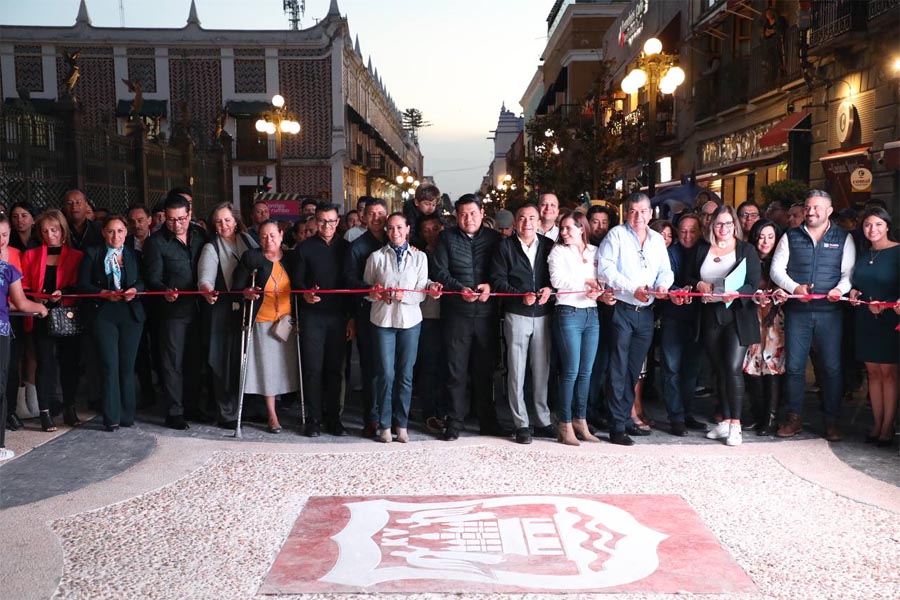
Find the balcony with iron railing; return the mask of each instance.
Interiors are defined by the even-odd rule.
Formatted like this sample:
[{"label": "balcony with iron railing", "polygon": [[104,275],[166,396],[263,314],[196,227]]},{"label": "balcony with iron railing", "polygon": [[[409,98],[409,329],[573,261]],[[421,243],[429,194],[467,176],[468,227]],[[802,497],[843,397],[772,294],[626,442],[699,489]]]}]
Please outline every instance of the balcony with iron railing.
[{"label": "balcony with iron railing", "polygon": [[868,19],[871,20],[884,14],[892,12],[894,13],[896,24],[896,17],[898,9],[900,9],[900,0],[868,0]]},{"label": "balcony with iron railing", "polygon": [[[862,2],[858,0],[815,0],[812,7],[812,21],[809,36],[809,46],[811,52],[824,52],[832,45],[846,41],[851,41],[851,37],[843,37],[848,33],[865,31],[870,14],[872,2]],[[890,7],[877,6],[878,10],[889,10]]]},{"label": "balcony with iron railing", "polygon": [[785,34],[783,38],[767,39],[752,47],[750,53],[751,60],[746,62],[747,96],[752,99],[778,89],[802,77],[802,72],[800,56],[800,32],[796,26],[792,26]]}]

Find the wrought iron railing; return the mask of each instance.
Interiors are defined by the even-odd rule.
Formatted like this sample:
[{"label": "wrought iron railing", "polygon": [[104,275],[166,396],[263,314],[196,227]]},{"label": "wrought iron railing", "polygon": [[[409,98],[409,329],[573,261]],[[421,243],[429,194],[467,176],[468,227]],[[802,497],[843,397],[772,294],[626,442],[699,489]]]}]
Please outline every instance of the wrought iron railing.
[{"label": "wrought iron railing", "polygon": [[750,56],[754,58],[748,61],[747,66],[748,97],[753,98],[778,88],[801,77],[802,73],[800,58],[800,34],[797,27],[793,26],[785,34],[783,38],[765,40],[751,49]]},{"label": "wrought iron railing", "polygon": [[857,0],[817,0],[813,4],[812,24],[809,35],[809,44],[811,48],[821,45],[849,32],[865,30],[871,3]]},{"label": "wrought iron railing", "polygon": [[898,8],[900,8],[900,0],[869,0],[868,5],[868,19],[871,20],[877,17],[892,11],[896,14]]}]

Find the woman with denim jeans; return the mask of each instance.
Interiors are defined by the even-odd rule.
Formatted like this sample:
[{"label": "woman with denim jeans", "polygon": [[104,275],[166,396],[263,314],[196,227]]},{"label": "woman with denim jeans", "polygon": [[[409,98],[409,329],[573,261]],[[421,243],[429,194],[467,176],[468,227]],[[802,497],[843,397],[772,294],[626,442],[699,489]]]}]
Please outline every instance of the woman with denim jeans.
[{"label": "woman with denim jeans", "polygon": [[556,314],[553,332],[560,359],[558,426],[557,442],[578,447],[580,440],[595,442],[600,440],[590,433],[586,420],[586,409],[591,373],[599,342],[599,325],[596,302],[599,297],[606,303],[614,302],[611,292],[604,293],[596,278],[596,246],[588,244],[587,229],[584,216],[579,213],[570,213],[562,218],[559,225],[560,233],[558,242],[551,251],[548,259],[551,283],[557,291]]},{"label": "woman with denim jeans", "polygon": [[392,213],[387,220],[386,231],[387,245],[371,254],[367,260],[363,278],[372,287],[368,297],[372,302],[370,319],[374,327],[374,341],[377,366],[375,381],[379,420],[379,441],[387,443],[392,441],[391,428],[393,420],[397,423],[397,442],[409,442],[407,427],[412,390],[413,369],[415,364],[422,319],[421,303],[425,297],[424,292],[428,286],[428,270],[426,254],[410,245],[408,241],[410,227],[403,213]]}]

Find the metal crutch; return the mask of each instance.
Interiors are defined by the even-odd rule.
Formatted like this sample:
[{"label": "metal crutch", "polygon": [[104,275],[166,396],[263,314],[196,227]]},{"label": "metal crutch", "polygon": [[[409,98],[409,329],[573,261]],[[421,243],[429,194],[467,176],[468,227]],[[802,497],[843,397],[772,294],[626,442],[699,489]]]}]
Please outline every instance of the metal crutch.
[{"label": "metal crutch", "polygon": [[[251,299],[249,302],[245,301],[242,319],[241,356],[238,407],[236,429],[233,437],[240,440],[242,436],[241,424],[244,393],[248,364],[250,346],[252,341],[253,309],[255,301]],[[251,274],[251,288],[255,288],[255,282],[258,269],[254,269]]]},{"label": "metal crutch", "polygon": [[306,422],[305,417],[305,401],[303,383],[302,358],[302,351],[299,327],[300,329],[299,308],[299,295],[294,297],[294,319],[295,319],[298,355],[298,368],[300,400],[301,416],[301,425],[305,427]]}]

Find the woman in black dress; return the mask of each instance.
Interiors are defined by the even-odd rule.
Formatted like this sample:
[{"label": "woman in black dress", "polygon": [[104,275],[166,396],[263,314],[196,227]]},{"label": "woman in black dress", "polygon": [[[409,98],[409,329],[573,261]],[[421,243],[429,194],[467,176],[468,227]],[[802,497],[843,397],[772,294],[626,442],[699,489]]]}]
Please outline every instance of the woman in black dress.
[{"label": "woman in black dress", "polygon": [[[856,358],[865,363],[868,377],[868,390],[873,413],[873,427],[865,441],[889,448],[893,441],[893,428],[897,412],[898,394],[898,363],[900,356],[897,331],[898,319],[897,313],[881,306],[867,305],[857,305],[855,313]],[[896,302],[900,293],[900,244],[890,239],[891,219],[886,210],[873,206],[865,211],[862,221],[863,242],[851,279],[853,287],[850,293],[851,300]]]}]

